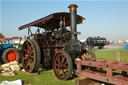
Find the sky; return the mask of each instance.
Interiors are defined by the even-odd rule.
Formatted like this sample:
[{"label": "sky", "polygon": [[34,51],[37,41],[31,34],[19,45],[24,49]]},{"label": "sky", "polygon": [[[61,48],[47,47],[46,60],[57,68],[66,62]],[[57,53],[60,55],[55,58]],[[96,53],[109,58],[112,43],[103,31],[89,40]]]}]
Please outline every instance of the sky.
[{"label": "sky", "polygon": [[0,3],[0,27],[0,33],[3,33],[6,37],[21,36],[27,35],[27,29],[19,31],[18,28],[19,27],[23,25],[31,22],[44,17],[50,14],[58,12],[69,12],[68,6],[71,4],[76,4],[79,6],[77,10],[77,14],[82,16],[86,18],[86,22],[82,24],[77,25],[77,31],[82,33],[77,37],[81,40],[86,40],[87,37],[92,36],[92,37],[99,36],[104,37],[108,40],[128,40],[128,0],[1,0]]}]

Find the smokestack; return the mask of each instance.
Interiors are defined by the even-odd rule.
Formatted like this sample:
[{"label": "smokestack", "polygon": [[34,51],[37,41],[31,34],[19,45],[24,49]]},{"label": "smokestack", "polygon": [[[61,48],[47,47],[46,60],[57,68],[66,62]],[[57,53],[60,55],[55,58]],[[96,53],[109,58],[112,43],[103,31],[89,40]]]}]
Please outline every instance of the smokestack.
[{"label": "smokestack", "polygon": [[76,4],[72,4],[68,7],[70,11],[70,16],[71,30],[72,34],[71,35],[72,39],[77,39],[77,10],[78,6]]}]

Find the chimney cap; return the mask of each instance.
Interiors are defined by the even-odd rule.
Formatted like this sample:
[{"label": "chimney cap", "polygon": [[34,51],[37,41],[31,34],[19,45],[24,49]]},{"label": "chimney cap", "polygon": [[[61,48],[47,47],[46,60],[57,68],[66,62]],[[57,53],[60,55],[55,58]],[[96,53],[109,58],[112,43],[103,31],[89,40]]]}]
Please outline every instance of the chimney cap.
[{"label": "chimney cap", "polygon": [[72,4],[67,7],[71,10],[77,9],[79,7],[75,4]]}]

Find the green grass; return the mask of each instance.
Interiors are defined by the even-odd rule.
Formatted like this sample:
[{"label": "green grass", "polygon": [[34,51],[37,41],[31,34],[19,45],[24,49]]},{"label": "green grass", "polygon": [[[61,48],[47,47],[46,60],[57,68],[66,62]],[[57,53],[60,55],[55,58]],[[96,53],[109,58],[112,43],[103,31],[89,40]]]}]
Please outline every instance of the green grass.
[{"label": "green grass", "polygon": [[[53,70],[49,70],[47,71],[42,71],[41,74],[35,73],[29,73],[20,71],[16,72],[18,74],[15,76],[5,77],[0,74],[0,82],[4,81],[5,80],[11,81],[19,79],[20,79],[25,83],[22,85],[29,85],[27,84],[32,85],[75,85],[75,83],[77,79],[78,78],[76,78],[69,80],[66,81],[58,80],[55,76],[53,72]],[[120,52],[120,55],[121,61],[128,61],[128,51],[122,50],[124,49],[121,49],[117,50],[96,50],[94,51],[96,55],[97,58],[100,58],[110,60],[117,60],[117,52]]]},{"label": "green grass", "polygon": [[95,50],[94,52],[97,58],[109,60],[118,60],[119,61],[118,57],[120,57],[120,61],[128,61],[128,51],[123,49],[117,49],[115,50]]},{"label": "green grass", "polygon": [[53,70],[47,70],[49,71],[44,71],[40,74],[37,73],[33,73],[21,72],[22,71],[16,72],[18,74],[16,76],[12,76],[6,77],[0,75],[0,82],[4,81],[5,80],[11,81],[15,80],[20,79],[24,82],[23,85],[31,84],[32,85],[75,85],[75,80],[77,79],[67,80],[69,81],[64,81],[58,80],[55,76],[53,72]]}]

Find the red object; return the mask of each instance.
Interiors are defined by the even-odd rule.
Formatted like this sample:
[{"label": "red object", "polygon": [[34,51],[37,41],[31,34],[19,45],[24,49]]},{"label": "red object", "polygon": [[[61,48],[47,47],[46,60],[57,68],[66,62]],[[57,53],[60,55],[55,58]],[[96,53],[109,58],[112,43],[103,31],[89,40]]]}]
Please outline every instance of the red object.
[{"label": "red object", "polygon": [[19,30],[21,30],[28,27],[33,26],[37,24],[42,23],[54,17],[52,16],[54,15],[50,15],[44,18],[42,18],[38,20],[33,22],[20,27],[19,26]]},{"label": "red object", "polygon": [[18,59],[18,55],[15,51],[11,51],[7,54],[7,58],[9,62],[14,61]]},{"label": "red object", "polygon": [[[128,85],[128,73],[127,75],[128,69],[128,62],[111,61],[100,59],[96,59],[96,61],[92,60],[75,60],[75,63],[77,66],[76,74],[82,76],[84,76],[92,79],[101,81],[114,84],[119,85]],[[83,71],[82,66],[96,67],[95,71],[94,69],[84,69]],[[112,72],[117,70],[122,72],[122,74],[120,73]],[[96,68],[107,69],[105,70],[99,70]]]},{"label": "red object", "polygon": [[19,45],[22,39],[21,37],[15,37],[13,38],[0,38],[0,40],[9,40],[16,39],[20,39],[19,43]]},{"label": "red object", "polygon": [[23,39],[21,38],[0,38],[0,40],[6,40],[17,39]]},{"label": "red object", "polygon": [[106,45],[109,45],[110,43],[111,42],[107,42]]}]

